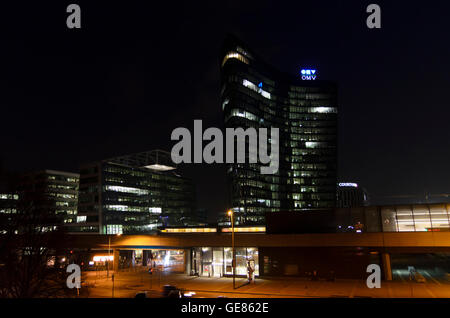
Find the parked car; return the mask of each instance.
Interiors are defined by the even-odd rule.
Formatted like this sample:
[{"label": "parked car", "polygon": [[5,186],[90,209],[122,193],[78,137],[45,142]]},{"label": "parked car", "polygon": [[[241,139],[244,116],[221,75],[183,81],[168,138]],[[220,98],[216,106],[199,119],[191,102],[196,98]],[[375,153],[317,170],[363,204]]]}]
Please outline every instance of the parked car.
[{"label": "parked car", "polygon": [[415,272],[414,279],[416,282],[421,283],[425,283],[426,281],[425,277],[421,274],[419,272]]},{"label": "parked car", "polygon": [[146,291],[142,291],[144,292],[140,292],[136,293],[135,298],[149,298],[149,297]]},{"label": "parked car", "polygon": [[164,285],[162,289],[162,297],[169,298],[190,298],[194,296],[196,292],[187,292],[183,289],[177,288],[176,286],[170,285]]},{"label": "parked car", "polygon": [[445,277],[446,280],[450,281],[450,273],[445,273],[444,277]]}]

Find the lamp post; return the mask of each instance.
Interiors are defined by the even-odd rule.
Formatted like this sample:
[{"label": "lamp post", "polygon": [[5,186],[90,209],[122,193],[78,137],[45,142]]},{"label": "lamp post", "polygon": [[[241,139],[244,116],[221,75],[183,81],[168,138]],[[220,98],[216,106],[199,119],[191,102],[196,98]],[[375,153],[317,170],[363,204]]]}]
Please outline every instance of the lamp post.
[{"label": "lamp post", "polygon": [[107,278],[109,278],[109,264],[111,251],[110,250],[110,242],[111,236],[110,234],[106,234],[108,235],[108,251],[107,266]]},{"label": "lamp post", "polygon": [[232,258],[233,276],[233,289],[236,289],[235,285],[236,267],[235,247],[234,228],[234,213],[232,209],[228,210],[228,215],[229,215],[231,220],[232,234]]}]

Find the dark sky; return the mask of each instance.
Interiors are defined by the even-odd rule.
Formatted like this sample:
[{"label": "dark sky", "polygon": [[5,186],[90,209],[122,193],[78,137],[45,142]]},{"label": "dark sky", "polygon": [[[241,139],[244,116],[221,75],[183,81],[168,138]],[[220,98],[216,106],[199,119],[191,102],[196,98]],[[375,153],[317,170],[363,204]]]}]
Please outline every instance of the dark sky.
[{"label": "dark sky", "polygon": [[[22,2],[15,6],[2,4],[0,23],[0,55],[1,159],[5,168],[16,171],[44,168],[77,171],[81,163],[158,148],[170,150],[173,144],[169,138],[175,127],[192,127],[194,119],[202,119],[204,127],[222,127],[223,120],[219,103],[219,49],[227,32],[235,34],[278,69],[295,75],[303,65],[316,67],[322,79],[335,80],[339,85],[339,176],[341,181],[359,182],[373,195],[450,193],[450,113],[449,109],[450,53],[448,14],[450,7],[448,1],[413,2],[409,1],[245,1],[118,2],[68,1]],[[180,168],[197,183],[199,205],[208,209],[214,214],[227,208],[224,168],[220,166],[195,165]],[[366,6],[373,2],[380,4],[382,12],[382,29],[370,31],[366,26]],[[69,30],[66,26],[66,5],[74,2],[81,5],[82,30]]]}]

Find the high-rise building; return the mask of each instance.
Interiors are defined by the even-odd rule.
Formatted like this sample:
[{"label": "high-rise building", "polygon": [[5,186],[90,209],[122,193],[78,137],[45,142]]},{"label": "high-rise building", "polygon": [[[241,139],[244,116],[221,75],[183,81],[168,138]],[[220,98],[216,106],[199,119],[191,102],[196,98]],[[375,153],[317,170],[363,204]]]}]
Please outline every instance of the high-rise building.
[{"label": "high-rise building", "polygon": [[156,233],[158,227],[165,226],[179,226],[192,219],[195,208],[195,191],[191,180],[180,176],[170,159],[170,153],[159,150],[122,156],[81,166],[79,210],[76,226],[71,227],[71,232],[78,232],[108,234],[133,234]]},{"label": "high-rise building", "polygon": [[358,185],[357,183],[346,182],[344,183],[338,183],[337,194],[337,202],[336,207],[341,208],[346,208],[368,206],[368,197],[365,189]]},{"label": "high-rise building", "polygon": [[221,72],[221,103],[224,114],[225,127],[234,128],[268,128],[275,127],[279,128],[279,171],[272,175],[260,173],[261,164],[240,163],[229,164],[227,171],[230,185],[231,203],[237,223],[246,224],[263,224],[265,213],[271,212],[321,209],[334,208],[336,199],[337,139],[337,85],[332,82],[320,80],[320,71],[311,68],[295,70],[299,75],[291,75],[280,72],[262,61],[255,53],[234,37],[227,37],[220,56]]},{"label": "high-rise building", "polygon": [[18,188],[20,195],[20,205],[23,213],[39,213],[48,217],[51,222],[45,225],[51,230],[58,226],[75,222],[77,215],[78,202],[79,174],[52,170],[43,170],[25,174],[20,177]]}]

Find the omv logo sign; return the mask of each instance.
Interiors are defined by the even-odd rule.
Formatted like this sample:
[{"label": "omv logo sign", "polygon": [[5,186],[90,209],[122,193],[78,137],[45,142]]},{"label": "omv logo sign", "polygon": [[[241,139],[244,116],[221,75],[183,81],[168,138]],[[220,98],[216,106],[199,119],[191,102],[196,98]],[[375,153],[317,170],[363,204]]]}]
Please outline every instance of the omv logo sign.
[{"label": "omv logo sign", "polygon": [[314,69],[302,69],[300,73],[301,73],[301,76],[302,80],[316,80],[317,75],[316,74],[316,70]]}]

